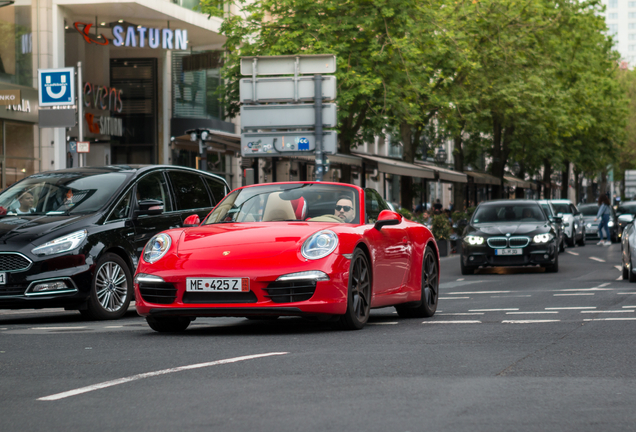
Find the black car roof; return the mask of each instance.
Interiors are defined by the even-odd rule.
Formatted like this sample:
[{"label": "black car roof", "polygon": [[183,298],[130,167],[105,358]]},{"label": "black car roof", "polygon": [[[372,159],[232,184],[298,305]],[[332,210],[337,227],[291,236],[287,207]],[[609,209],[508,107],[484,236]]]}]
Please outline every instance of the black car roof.
[{"label": "black car roof", "polygon": [[197,172],[197,173],[210,175],[225,181],[224,178],[215,174],[202,171],[187,167],[175,165],[110,165],[108,166],[82,167],[61,169],[52,171],[47,171],[34,174],[35,175],[41,175],[65,173],[79,173],[94,174],[116,172],[135,174],[133,173],[140,173],[156,169],[179,169]]},{"label": "black car roof", "polygon": [[512,204],[529,204],[533,203],[537,205],[539,205],[539,204],[536,200],[524,199],[499,199],[501,200],[496,200],[484,201],[478,205],[487,204],[507,203]]}]

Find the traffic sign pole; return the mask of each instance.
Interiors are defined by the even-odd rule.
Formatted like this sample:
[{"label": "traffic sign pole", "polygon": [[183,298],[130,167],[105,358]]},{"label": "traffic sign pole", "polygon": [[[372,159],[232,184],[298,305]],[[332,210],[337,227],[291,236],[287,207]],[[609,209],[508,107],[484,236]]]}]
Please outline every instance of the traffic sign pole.
[{"label": "traffic sign pole", "polygon": [[[82,77],[82,65],[81,61],[77,63],[77,71],[78,91],[77,96],[78,106],[77,110],[78,114],[78,141],[81,142],[83,141],[83,100]],[[83,153],[78,155],[78,163],[80,167],[84,167],[86,155]]]},{"label": "traffic sign pole", "polygon": [[322,145],[323,137],[322,105],[322,75],[316,74],[314,75],[315,93],[314,104],[315,102],[315,130],[316,142],[315,159],[316,181],[323,181],[323,170],[324,170]]}]

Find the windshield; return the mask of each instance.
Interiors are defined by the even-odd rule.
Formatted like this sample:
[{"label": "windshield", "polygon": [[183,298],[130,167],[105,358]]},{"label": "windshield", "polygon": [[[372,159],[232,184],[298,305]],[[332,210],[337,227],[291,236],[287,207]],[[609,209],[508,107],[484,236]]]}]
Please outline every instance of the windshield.
[{"label": "windshield", "polygon": [[283,184],[279,185],[258,186],[241,189],[230,194],[216,207],[203,224],[237,222],[258,222],[291,221],[358,223],[360,219],[359,212],[358,191],[352,187],[318,184]]},{"label": "windshield", "polygon": [[636,204],[625,204],[627,205],[622,205],[618,206],[617,211],[617,213],[624,214],[636,214]]},{"label": "windshield", "polygon": [[541,204],[541,206],[547,216],[551,216],[552,214],[550,207],[547,203],[545,204]]},{"label": "windshield", "polygon": [[584,216],[596,216],[598,212],[599,207],[595,204],[590,204],[592,205],[587,205],[579,206],[579,210],[582,214]]},{"label": "windshield", "polygon": [[563,214],[572,214],[569,204],[552,203],[552,206],[556,214],[562,213]]},{"label": "windshield", "polygon": [[473,223],[498,223],[521,222],[542,222],[546,220],[545,215],[538,205],[529,203],[524,204],[518,203],[494,203],[492,204],[480,205],[475,212],[473,219]]},{"label": "windshield", "polygon": [[85,173],[51,173],[32,176],[9,188],[0,194],[0,215],[44,215],[90,213],[97,211],[105,204],[126,180],[126,175],[122,173],[91,174]]}]

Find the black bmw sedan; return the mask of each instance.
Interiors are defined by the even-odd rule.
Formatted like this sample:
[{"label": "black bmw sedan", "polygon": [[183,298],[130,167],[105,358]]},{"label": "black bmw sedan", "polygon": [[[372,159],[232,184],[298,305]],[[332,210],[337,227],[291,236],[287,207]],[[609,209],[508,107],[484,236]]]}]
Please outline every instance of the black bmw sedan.
[{"label": "black bmw sedan", "polygon": [[500,200],[481,203],[475,211],[468,226],[466,227],[462,241],[462,253],[460,263],[462,275],[473,274],[479,266],[517,266],[540,265],[550,272],[558,272],[558,252],[557,235],[553,225],[549,223],[544,212],[536,201],[524,200]]},{"label": "black bmw sedan", "polygon": [[197,215],[202,219],[230,189],[222,177],[196,170],[174,166],[109,166],[70,169],[39,173],[26,178],[0,193],[0,309],[63,307],[70,310],[77,310],[91,319],[117,319],[126,312],[134,292],[132,277],[145,244],[154,234],[170,228],[183,226],[186,216]]}]

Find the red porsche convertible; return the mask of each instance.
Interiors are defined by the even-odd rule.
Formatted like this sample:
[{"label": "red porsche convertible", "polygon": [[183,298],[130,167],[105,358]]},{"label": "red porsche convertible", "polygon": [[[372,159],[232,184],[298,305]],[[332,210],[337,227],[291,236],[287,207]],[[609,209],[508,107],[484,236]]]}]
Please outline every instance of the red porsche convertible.
[{"label": "red porsche convertible", "polygon": [[272,319],[281,316],[311,316],[336,323],[343,329],[361,329],[368,320],[371,308],[394,306],[401,317],[431,317],[437,309],[439,285],[439,256],[433,236],[425,226],[410,221],[393,211],[376,191],[347,184],[316,182],[296,182],[254,185],[239,188],[227,195],[200,224],[197,216],[188,217],[185,228],[172,229],[154,236],[146,245],[134,279],[137,311],[156,332],[184,331],[195,317],[231,316],[255,319]]}]

